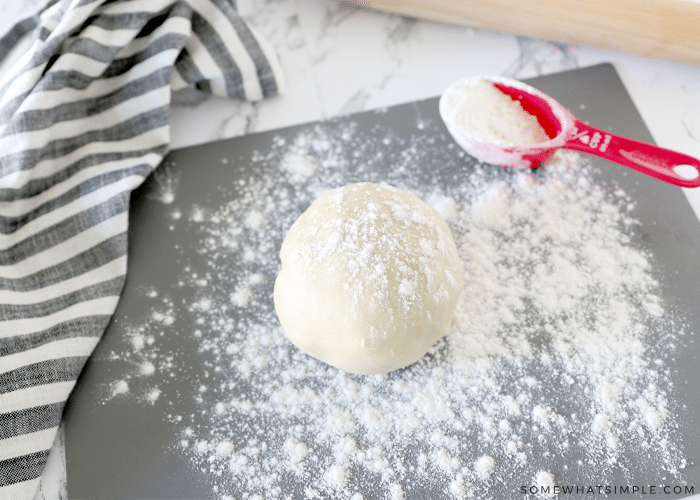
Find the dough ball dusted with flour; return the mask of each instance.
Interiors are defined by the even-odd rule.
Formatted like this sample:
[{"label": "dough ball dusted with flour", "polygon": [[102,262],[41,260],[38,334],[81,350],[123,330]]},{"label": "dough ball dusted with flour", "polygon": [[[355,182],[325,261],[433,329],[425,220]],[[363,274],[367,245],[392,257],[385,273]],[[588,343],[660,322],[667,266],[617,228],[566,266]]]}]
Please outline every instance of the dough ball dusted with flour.
[{"label": "dough ball dusted with flour", "polygon": [[283,329],[292,343],[315,358],[346,371],[361,374],[385,373],[411,364],[421,358],[449,329],[463,285],[462,269],[456,246],[448,226],[436,210],[412,194],[384,184],[359,183],[331,190],[315,201],[290,228],[281,248],[281,271],[276,280],[274,294],[275,307]]}]

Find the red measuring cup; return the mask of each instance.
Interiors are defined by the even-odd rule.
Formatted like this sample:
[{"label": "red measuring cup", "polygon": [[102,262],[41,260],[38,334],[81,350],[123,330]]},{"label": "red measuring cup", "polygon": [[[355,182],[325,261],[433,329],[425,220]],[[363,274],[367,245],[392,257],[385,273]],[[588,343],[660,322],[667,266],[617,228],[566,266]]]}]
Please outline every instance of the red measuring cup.
[{"label": "red measuring cup", "polygon": [[[520,81],[501,77],[475,76],[453,83],[442,95],[439,105],[441,117],[456,142],[468,153],[483,162],[516,168],[535,167],[544,162],[559,148],[577,150],[604,158],[674,185],[691,188],[700,186],[700,160],[688,155],[624,137],[596,128],[579,120],[562,105],[546,94]],[[548,141],[532,144],[512,144],[484,139],[473,134],[453,121],[447,111],[449,93],[462,91],[465,82],[477,79],[486,80],[521,104],[524,110],[535,116],[549,138]]]}]

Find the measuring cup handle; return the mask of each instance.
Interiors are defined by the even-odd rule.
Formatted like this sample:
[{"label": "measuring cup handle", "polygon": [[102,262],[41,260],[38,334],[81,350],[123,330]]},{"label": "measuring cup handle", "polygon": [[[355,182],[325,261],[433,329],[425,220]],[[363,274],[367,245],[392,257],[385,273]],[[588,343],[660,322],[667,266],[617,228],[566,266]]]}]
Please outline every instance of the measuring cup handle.
[{"label": "measuring cup handle", "polygon": [[[615,135],[588,125],[576,119],[574,132],[567,142],[564,147],[592,154],[631,168],[658,179],[678,186],[691,188],[700,186],[700,160],[687,155],[650,144]],[[695,169],[695,176],[690,178],[679,174],[675,167],[688,166]]]}]

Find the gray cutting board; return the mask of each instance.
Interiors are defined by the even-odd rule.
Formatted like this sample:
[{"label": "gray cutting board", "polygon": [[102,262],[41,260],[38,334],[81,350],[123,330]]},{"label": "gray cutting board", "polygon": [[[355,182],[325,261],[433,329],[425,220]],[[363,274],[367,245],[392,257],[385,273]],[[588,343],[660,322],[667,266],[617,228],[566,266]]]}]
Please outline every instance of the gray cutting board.
[{"label": "gray cutting board", "polygon": [[[67,486],[70,499],[121,498],[213,498],[217,479],[194,469],[187,459],[172,451],[176,426],[171,415],[186,415],[197,411],[192,402],[190,380],[196,380],[204,368],[197,364],[197,342],[181,333],[194,328],[179,317],[164,337],[180,366],[187,366],[167,389],[183,396],[169,401],[158,400],[152,406],[126,399],[105,403],[105,388],[118,379],[125,366],[118,360],[110,360],[110,353],[123,349],[129,320],[149,313],[143,303],[144,289],[156,283],[159,290],[167,290],[174,302],[188,302],[191,288],[179,288],[175,283],[182,267],[196,261],[196,245],[199,237],[182,224],[171,230],[173,206],[161,203],[163,184],[177,179],[176,206],[220,206],[235,193],[220,186],[234,185],[249,166],[249,158],[270,148],[275,137],[294,137],[299,131],[317,126],[313,123],[172,151],[164,161],[169,177],[154,175],[133,196],[129,237],[129,272],[125,290],[114,317],[93,357],[89,361],[65,410]],[[700,307],[696,306],[700,282],[700,225],[680,189],[660,182],[614,164],[595,159],[593,163],[601,167],[600,182],[620,185],[637,203],[635,214],[641,224],[633,243],[649,249],[658,260],[657,265],[671,283],[663,297],[684,313],[689,331],[700,331]],[[531,84],[556,98],[582,119],[598,127],[646,142],[653,140],[612,65],[601,65],[527,80]],[[676,384],[674,395],[684,405],[678,430],[690,463],[683,476],[700,493],[700,394],[698,390],[700,346],[690,340],[675,356]],[[381,126],[407,139],[421,133],[414,124],[421,119],[440,125],[436,98],[327,121],[323,126],[332,129],[352,121],[371,138],[372,127]],[[425,180],[436,179],[446,183],[475,167],[475,161],[446,154],[425,167]],[[502,495],[523,498],[511,484]],[[447,144],[450,140],[443,131],[434,138]],[[637,478],[642,484],[659,478]],[[373,154],[371,149],[347,154]],[[222,163],[221,157],[232,157],[232,162]],[[577,482],[573,468],[569,483]],[[435,134],[431,127],[422,133]]]}]

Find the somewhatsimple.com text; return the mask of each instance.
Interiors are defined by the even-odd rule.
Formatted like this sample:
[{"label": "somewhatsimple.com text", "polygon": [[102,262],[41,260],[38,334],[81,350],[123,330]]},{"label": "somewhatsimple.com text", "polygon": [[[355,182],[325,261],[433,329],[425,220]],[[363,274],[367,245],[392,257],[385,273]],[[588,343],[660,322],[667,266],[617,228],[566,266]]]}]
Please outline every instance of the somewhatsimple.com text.
[{"label": "somewhatsimple.com text", "polygon": [[677,494],[694,495],[694,486],[688,485],[592,485],[585,486],[579,485],[530,485],[530,486],[520,486],[520,494],[543,495],[588,495],[592,494],[603,495],[631,494],[636,495],[663,495]]}]

